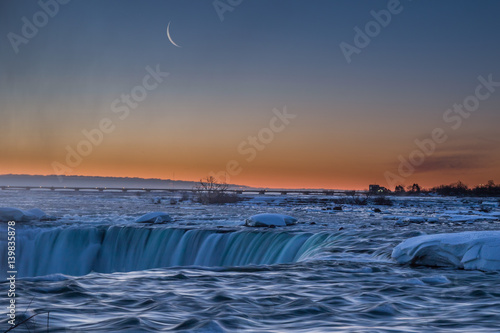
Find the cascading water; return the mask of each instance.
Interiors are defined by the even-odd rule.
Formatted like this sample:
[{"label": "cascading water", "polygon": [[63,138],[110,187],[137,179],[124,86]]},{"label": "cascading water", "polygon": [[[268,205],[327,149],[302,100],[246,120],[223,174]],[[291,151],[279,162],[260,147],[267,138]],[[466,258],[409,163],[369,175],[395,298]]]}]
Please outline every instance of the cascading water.
[{"label": "cascading water", "polygon": [[[31,229],[19,234],[17,242],[18,256],[18,275],[26,277],[33,276],[40,276],[57,273],[79,276],[93,271],[104,273],[134,271],[161,267],[182,266],[229,266],[262,265],[296,262],[311,256],[319,250],[332,236],[326,233],[313,234],[307,233],[270,232],[252,231],[222,232],[211,230],[190,230],[171,228],[157,228],[117,226],[107,228],[83,227],[75,228],[60,228],[49,230]],[[2,266],[2,272],[7,270]]]}]

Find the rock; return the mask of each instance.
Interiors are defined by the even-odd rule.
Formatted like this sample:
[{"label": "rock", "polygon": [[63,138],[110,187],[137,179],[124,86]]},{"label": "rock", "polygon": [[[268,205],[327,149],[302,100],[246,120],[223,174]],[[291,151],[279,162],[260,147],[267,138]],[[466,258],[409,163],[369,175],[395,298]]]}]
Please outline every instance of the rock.
[{"label": "rock", "polygon": [[377,213],[381,213],[381,210],[379,208],[375,208],[374,207],[373,212]]}]

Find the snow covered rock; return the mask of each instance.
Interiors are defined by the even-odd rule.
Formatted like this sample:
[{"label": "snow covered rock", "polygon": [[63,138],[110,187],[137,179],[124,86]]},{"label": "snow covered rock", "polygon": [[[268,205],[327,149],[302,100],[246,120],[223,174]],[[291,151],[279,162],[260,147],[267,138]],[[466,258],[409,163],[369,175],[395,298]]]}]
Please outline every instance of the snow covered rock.
[{"label": "snow covered rock", "polygon": [[445,267],[453,267],[471,270],[493,271],[500,270],[500,231],[472,231],[468,232],[437,234],[414,237],[406,240],[395,247],[392,253],[392,257],[400,263],[409,263],[417,265]]},{"label": "snow covered rock", "polygon": [[26,222],[33,221],[50,220],[55,219],[55,218],[47,215],[41,210],[36,208],[25,211],[15,208],[3,207],[5,208],[0,208],[0,222],[16,221],[17,222]]},{"label": "snow covered rock", "polygon": [[28,215],[33,216],[37,219],[41,221],[54,220],[56,220],[56,217],[48,215],[44,212],[41,210],[37,208],[33,208],[23,212]]},{"label": "snow covered rock", "polygon": [[164,223],[171,222],[172,218],[167,214],[163,212],[153,212],[144,215],[138,218],[135,222],[140,223]]},{"label": "snow covered rock", "polygon": [[260,214],[254,215],[245,220],[245,225],[252,227],[260,227],[281,226],[286,226],[295,224],[298,220],[295,218],[287,215],[279,214],[263,213],[265,214]]},{"label": "snow covered rock", "polygon": [[15,208],[10,208],[4,207],[6,208],[0,208],[0,219],[2,222],[15,221],[20,222],[26,219],[25,215],[23,211]]}]

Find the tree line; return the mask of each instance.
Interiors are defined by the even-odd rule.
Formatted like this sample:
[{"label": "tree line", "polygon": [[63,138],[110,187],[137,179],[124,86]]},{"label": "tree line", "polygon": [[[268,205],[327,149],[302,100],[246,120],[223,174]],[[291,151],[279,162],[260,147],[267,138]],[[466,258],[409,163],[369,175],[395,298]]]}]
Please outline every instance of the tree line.
[{"label": "tree line", "polygon": [[447,185],[441,185],[427,189],[423,189],[417,184],[410,185],[405,188],[402,184],[395,187],[394,194],[402,195],[409,194],[418,194],[422,193],[429,194],[433,193],[438,195],[447,196],[481,196],[485,197],[490,196],[495,197],[500,195],[500,184],[495,184],[492,179],[485,184],[481,184],[474,187],[469,187],[464,183],[460,181]]}]

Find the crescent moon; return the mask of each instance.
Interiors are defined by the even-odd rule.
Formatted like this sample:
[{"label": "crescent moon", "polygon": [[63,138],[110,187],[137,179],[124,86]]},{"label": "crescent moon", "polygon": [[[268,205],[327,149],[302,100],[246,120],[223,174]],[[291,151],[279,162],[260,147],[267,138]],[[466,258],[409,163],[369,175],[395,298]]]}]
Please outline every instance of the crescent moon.
[{"label": "crescent moon", "polygon": [[181,48],[181,46],[177,45],[173,40],[170,35],[170,30],[169,30],[171,22],[169,22],[167,28],[167,36],[170,42],[175,46]]}]

